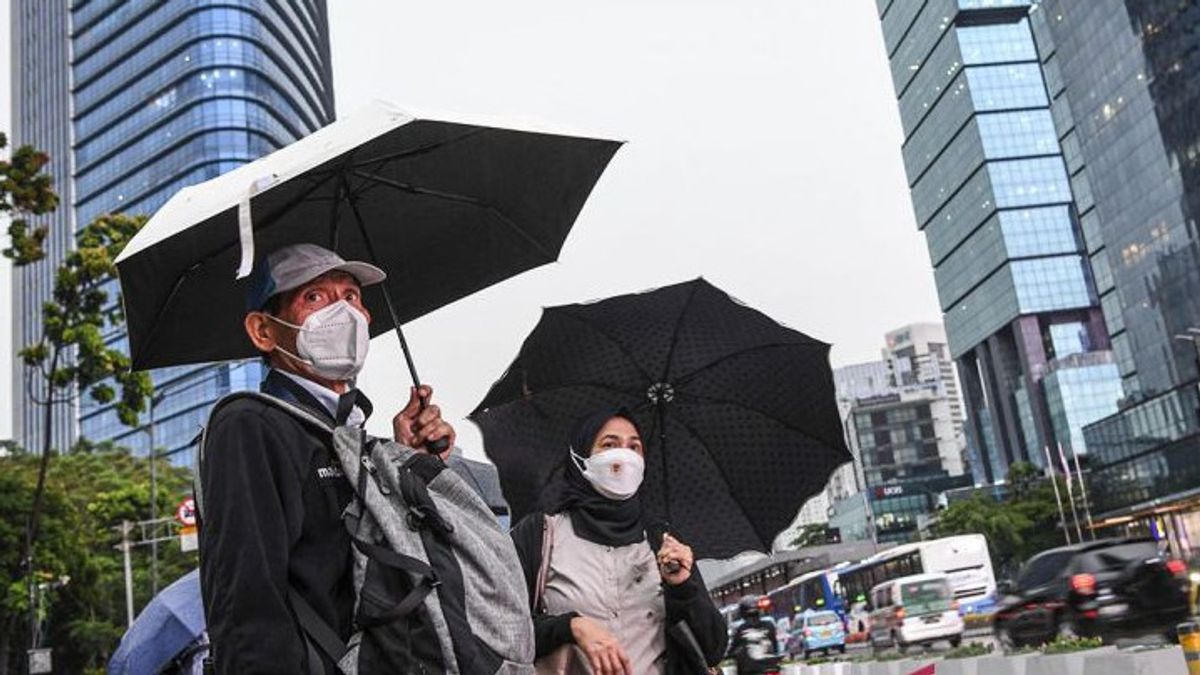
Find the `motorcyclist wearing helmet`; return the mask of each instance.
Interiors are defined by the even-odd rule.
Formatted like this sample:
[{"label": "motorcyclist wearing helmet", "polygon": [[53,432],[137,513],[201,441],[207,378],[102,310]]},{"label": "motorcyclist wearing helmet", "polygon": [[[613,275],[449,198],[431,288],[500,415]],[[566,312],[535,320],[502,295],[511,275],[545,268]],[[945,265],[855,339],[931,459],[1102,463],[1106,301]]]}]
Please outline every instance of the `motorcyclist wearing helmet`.
[{"label": "motorcyclist wearing helmet", "polygon": [[735,661],[739,675],[746,674],[760,675],[779,672],[780,659],[774,624],[762,617],[764,597],[761,601],[758,596],[746,596],[739,601],[739,617],[742,622],[734,634],[731,651]]}]

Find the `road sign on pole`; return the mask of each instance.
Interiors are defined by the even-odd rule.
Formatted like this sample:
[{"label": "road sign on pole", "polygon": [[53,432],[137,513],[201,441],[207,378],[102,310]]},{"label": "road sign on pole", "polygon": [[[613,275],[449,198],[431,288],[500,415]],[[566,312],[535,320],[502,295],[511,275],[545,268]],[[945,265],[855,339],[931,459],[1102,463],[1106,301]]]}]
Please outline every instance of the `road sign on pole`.
[{"label": "road sign on pole", "polygon": [[53,672],[52,656],[52,649],[47,648],[28,650],[28,672],[32,675],[39,675],[48,674]]}]

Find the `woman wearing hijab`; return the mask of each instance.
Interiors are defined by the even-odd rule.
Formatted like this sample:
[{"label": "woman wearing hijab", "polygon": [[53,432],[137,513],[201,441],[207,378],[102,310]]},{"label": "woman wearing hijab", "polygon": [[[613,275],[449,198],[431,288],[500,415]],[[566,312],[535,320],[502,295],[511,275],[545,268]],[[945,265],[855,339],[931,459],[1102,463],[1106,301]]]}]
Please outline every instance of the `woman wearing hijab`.
[{"label": "woman wearing hijab", "polygon": [[705,673],[720,661],[728,640],[725,621],[713,603],[695,566],[691,549],[668,532],[656,548],[647,535],[638,494],[645,468],[644,447],[639,429],[627,410],[606,410],[581,422],[566,453],[561,494],[546,511],[527,515],[512,532],[529,588],[539,674],[665,675]]}]

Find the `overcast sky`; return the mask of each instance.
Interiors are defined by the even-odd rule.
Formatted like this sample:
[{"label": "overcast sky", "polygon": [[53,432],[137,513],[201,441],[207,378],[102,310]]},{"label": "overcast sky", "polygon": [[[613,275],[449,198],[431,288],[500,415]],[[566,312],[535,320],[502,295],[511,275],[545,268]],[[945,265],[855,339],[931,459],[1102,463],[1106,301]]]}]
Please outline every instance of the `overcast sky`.
[{"label": "overcast sky", "polygon": [[[524,274],[410,324],[407,332],[420,368],[469,450],[479,451],[478,435],[464,417],[511,360],[544,306],[586,300],[668,284],[700,275],[782,322],[832,344],[834,365],[877,358],[884,332],[906,323],[940,318],[923,238],[915,228],[899,152],[902,137],[873,1],[867,0],[643,1],[616,0],[600,3],[545,1],[425,3],[388,0],[330,0],[337,113],[345,114],[376,98],[402,105],[545,121],[629,141],[609,166],[573,230],[559,263]],[[360,385],[377,404],[371,430],[384,433],[392,412],[407,394],[405,374],[395,339],[377,338]],[[8,353],[9,299],[0,300],[0,346]],[[0,405],[0,438],[8,436],[10,410]],[[7,99],[8,53],[0,71]],[[0,129],[9,127],[5,104]]]}]

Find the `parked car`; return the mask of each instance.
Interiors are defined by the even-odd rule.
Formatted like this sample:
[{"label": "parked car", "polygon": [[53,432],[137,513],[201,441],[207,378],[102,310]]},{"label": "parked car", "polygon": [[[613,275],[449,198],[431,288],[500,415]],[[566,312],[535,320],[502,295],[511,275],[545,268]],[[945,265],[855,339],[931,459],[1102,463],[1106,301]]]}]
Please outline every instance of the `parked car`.
[{"label": "parked car", "polygon": [[827,655],[834,650],[845,654],[846,646],[846,636],[845,627],[841,618],[836,612],[827,610],[810,610],[795,616],[787,644],[787,652],[794,658],[802,656],[806,661],[815,651]]},{"label": "parked car", "polygon": [[1019,646],[1043,644],[1060,635],[1098,637],[1108,641],[1121,637],[1159,633],[1175,639],[1175,626],[1188,617],[1188,584],[1186,563],[1160,555],[1156,542],[1149,539],[1108,539],[1052,549],[1035,556],[1024,566],[1015,583],[1006,581],[999,584],[1001,599],[995,616],[994,629],[1001,643]]},{"label": "parked car", "polygon": [[872,589],[869,601],[870,613],[868,623],[869,639],[873,648],[878,649],[894,645],[902,652],[915,645],[926,645],[945,639],[955,648],[961,644],[964,626],[957,602],[953,598],[950,582],[946,574],[938,573],[902,577],[877,585]]}]

